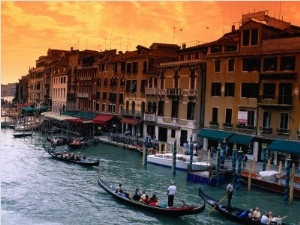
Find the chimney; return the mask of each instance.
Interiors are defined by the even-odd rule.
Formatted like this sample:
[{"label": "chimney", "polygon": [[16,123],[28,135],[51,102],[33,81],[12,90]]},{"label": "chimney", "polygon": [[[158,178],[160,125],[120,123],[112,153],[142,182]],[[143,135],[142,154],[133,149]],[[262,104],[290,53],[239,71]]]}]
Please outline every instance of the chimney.
[{"label": "chimney", "polygon": [[182,49],[185,49],[186,47],[186,43],[183,43],[182,45]]},{"label": "chimney", "polygon": [[118,54],[121,55],[124,53],[122,51],[118,51]]},{"label": "chimney", "polygon": [[235,30],[235,25],[232,25],[232,32],[236,31]]},{"label": "chimney", "polygon": [[72,53],[73,52],[73,48],[72,46],[70,52]]}]

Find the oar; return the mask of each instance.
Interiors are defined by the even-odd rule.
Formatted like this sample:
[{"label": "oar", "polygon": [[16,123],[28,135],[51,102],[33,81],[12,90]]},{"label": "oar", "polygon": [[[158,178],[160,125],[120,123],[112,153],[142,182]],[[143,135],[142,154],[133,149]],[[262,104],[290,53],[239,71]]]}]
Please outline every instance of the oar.
[{"label": "oar", "polygon": [[218,205],[219,204],[227,197],[228,193],[220,200],[220,201],[216,203],[214,207],[208,212],[208,214],[215,209]]},{"label": "oar", "polygon": [[184,200],[179,196],[178,195],[179,200],[183,203],[184,206],[187,206]]}]

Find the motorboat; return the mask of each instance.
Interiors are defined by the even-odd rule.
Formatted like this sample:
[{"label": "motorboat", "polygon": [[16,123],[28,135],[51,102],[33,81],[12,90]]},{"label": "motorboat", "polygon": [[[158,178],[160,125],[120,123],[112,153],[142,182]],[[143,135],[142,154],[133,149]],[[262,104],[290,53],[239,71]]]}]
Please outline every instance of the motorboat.
[{"label": "motorboat", "polygon": [[[171,153],[155,153],[157,154],[153,154],[147,155],[147,162],[150,163],[162,166],[168,167],[172,167],[173,165],[173,154]],[[194,155],[193,157],[192,164],[192,170],[203,171],[208,170],[211,166],[211,162],[209,161],[199,160],[198,156]],[[176,154],[176,169],[185,170],[187,170],[189,165],[190,165],[190,155],[180,154]]]}]

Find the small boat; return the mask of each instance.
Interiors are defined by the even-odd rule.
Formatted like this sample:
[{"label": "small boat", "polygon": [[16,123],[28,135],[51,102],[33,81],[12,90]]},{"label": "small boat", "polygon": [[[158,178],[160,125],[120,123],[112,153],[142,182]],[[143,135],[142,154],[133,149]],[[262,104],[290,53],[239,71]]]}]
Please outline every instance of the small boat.
[{"label": "small boat", "polygon": [[[286,177],[284,174],[283,176],[277,171],[271,170],[269,171],[262,171],[258,173],[252,173],[251,176],[251,186],[264,190],[278,193],[283,194],[285,193],[285,189]],[[294,177],[294,185],[293,196],[297,198],[300,198],[300,177]],[[243,171],[241,173],[241,178],[242,182],[247,183],[248,183],[249,172]]]},{"label": "small boat", "polygon": [[[158,153],[156,154],[152,154],[147,156],[147,162],[149,163],[156,164],[162,166],[168,167],[172,167],[173,161],[173,154],[171,153],[164,153],[162,154]],[[185,170],[187,170],[189,165],[190,165],[190,155],[180,154],[176,154],[176,169]],[[211,166],[211,162],[209,161],[199,161],[197,156],[193,156],[192,169],[192,170],[203,171],[208,170]]]},{"label": "small boat", "polygon": [[68,143],[68,146],[72,149],[78,149],[84,146],[86,143],[85,141],[79,139],[75,139],[71,141]]},{"label": "small boat", "polygon": [[201,206],[197,207],[193,206],[189,206],[184,204],[181,206],[175,206],[168,208],[169,207],[151,206],[140,202],[127,197],[130,194],[126,193],[122,193],[126,195],[121,195],[118,193],[116,193],[116,187],[114,187],[105,182],[103,179],[99,178],[98,183],[105,191],[120,201],[125,203],[136,207],[142,210],[143,210],[163,215],[168,216],[176,217],[188,215],[192,215],[200,213],[204,211],[205,209],[205,201]]},{"label": "small boat", "polygon": [[30,133],[28,132],[24,132],[22,133],[15,133],[13,134],[14,138],[20,138],[29,136],[33,136],[32,135],[31,131]]},{"label": "small boat", "polygon": [[[235,207],[229,207],[219,203],[219,200],[212,198],[205,194],[201,188],[200,186],[199,188],[199,195],[206,203],[212,207],[221,214],[225,216],[227,218],[245,225],[261,225],[263,224],[258,221],[255,221],[247,217],[249,212],[249,210],[247,210]],[[286,223],[281,223],[284,224]]]},{"label": "small boat", "polygon": [[57,141],[56,144],[57,146],[64,145],[68,143],[68,139],[65,137],[58,137],[54,136],[53,138],[47,137],[47,141],[48,141],[52,144],[54,144],[56,138]]},{"label": "small boat", "polygon": [[53,147],[49,146],[48,147],[44,145],[43,146],[44,148],[46,152],[47,152],[54,158],[58,160],[72,163],[84,166],[99,166],[99,160],[97,160],[87,159],[83,157],[78,157],[77,155],[76,159],[72,158],[74,159],[68,157],[68,153],[66,152],[57,153]]}]

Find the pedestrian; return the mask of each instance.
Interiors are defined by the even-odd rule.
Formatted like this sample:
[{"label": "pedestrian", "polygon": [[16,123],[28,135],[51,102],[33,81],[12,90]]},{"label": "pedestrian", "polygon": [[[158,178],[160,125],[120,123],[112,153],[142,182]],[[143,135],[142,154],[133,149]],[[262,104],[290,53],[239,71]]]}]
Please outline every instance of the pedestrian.
[{"label": "pedestrian", "polygon": [[227,186],[226,188],[228,200],[228,207],[231,207],[231,201],[234,189],[233,185],[233,181],[231,180]]},{"label": "pedestrian", "polygon": [[173,206],[174,198],[176,191],[176,185],[175,187],[174,182],[171,182],[169,187],[168,188],[167,192],[168,198],[168,207],[172,207]]},{"label": "pedestrian", "polygon": [[243,154],[243,170],[247,169],[246,168],[246,163],[248,159],[247,155],[245,154]]},{"label": "pedestrian", "polygon": [[214,147],[212,146],[211,145],[210,154],[210,158],[213,159],[214,154],[216,151]]}]

